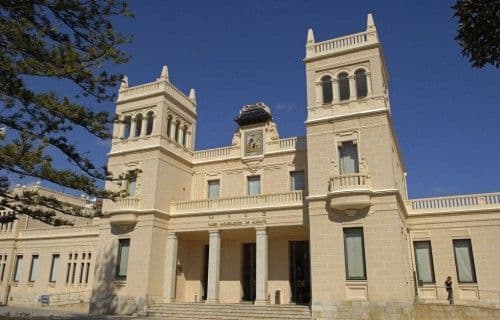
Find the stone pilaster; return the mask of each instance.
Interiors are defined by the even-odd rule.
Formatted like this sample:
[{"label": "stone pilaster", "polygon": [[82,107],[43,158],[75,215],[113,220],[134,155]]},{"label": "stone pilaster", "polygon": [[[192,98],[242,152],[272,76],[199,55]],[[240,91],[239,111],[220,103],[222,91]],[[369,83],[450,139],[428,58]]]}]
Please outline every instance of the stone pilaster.
[{"label": "stone pilaster", "polygon": [[220,267],[220,257],[221,243],[220,234],[218,230],[209,230],[209,252],[208,273],[207,296],[206,303],[217,303],[219,299],[219,289]]},{"label": "stone pilaster", "polygon": [[165,273],[165,296],[167,302],[175,302],[176,282],[177,256],[178,246],[178,241],[176,233],[169,233],[167,236],[166,252]]},{"label": "stone pilaster", "polygon": [[257,228],[256,231],[256,297],[255,304],[267,304],[268,302],[268,239],[268,235],[267,230],[264,226],[263,228]]}]

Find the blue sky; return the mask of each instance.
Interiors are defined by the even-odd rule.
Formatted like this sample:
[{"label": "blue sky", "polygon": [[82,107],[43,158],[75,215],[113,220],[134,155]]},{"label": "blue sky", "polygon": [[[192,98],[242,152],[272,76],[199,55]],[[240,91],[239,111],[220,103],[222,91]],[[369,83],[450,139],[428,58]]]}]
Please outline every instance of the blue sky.
[{"label": "blue sky", "polygon": [[[393,120],[408,172],[409,197],[421,197],[454,194],[500,191],[500,135],[499,70],[492,67],[474,70],[462,55],[455,39],[457,24],[452,16],[451,1],[217,1],[189,1],[130,1],[131,8],[135,15],[135,19],[118,22],[117,29],[133,35],[135,41],[124,49],[133,57],[129,63],[118,67],[119,72],[127,74],[131,85],[154,81],[159,75],[162,65],[168,65],[171,81],[187,94],[190,87],[196,88],[198,103],[197,149],[229,145],[235,125],[233,120],[241,106],[262,100],[270,106],[282,137],[304,135],[306,110],[305,71],[303,63],[307,27],[313,27],[317,42],[364,30],[367,12],[372,12],[382,42],[390,79],[389,83]],[[109,144],[85,139],[81,143],[82,149],[89,150],[96,162],[105,163]],[[111,112],[115,107],[110,103],[104,107]]]}]

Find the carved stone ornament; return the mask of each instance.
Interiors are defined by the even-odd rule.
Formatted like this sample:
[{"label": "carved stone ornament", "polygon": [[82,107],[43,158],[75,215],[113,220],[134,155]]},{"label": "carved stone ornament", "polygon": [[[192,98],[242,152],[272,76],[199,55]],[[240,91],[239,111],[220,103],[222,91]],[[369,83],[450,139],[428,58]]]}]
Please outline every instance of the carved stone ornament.
[{"label": "carved stone ornament", "polygon": [[241,142],[241,134],[239,130],[237,130],[234,134],[232,140],[232,146],[239,146]]}]

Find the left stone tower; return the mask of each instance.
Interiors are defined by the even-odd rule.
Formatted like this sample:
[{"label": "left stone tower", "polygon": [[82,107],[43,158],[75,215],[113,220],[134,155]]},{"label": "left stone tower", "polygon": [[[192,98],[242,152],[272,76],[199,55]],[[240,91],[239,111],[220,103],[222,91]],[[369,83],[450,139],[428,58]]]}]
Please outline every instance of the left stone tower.
[{"label": "left stone tower", "polygon": [[121,175],[128,175],[127,180],[106,183],[106,189],[114,191],[123,191],[124,196],[115,201],[105,201],[103,208],[103,216],[100,220],[100,236],[97,267],[92,297],[91,310],[96,313],[130,313],[142,311],[145,306],[164,296],[164,274],[169,204],[172,200],[187,200],[191,198],[192,176],[192,157],[194,148],[197,116],[195,90],[191,89],[189,95],[185,95],[170,82],[167,67],[163,66],[159,78],[152,82],[130,87],[126,76],[120,88],[116,105],[116,114],[119,120],[114,127],[111,149],[108,155],[108,169],[116,179]]}]

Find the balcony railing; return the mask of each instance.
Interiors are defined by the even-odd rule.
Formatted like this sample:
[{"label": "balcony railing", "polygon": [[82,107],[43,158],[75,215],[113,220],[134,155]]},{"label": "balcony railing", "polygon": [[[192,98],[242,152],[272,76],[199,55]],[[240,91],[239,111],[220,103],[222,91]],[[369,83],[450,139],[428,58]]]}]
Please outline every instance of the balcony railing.
[{"label": "balcony railing", "polygon": [[344,51],[360,47],[365,45],[377,43],[377,37],[375,31],[365,31],[359,33],[336,38],[325,41],[314,43],[307,46],[306,58],[310,58],[318,56],[325,54],[334,53]]},{"label": "balcony railing", "polygon": [[127,197],[125,198],[121,198],[116,200],[114,204],[114,208],[117,209],[138,209],[139,207],[140,202],[139,198],[133,197]]},{"label": "balcony railing", "polygon": [[229,210],[250,209],[254,208],[280,206],[293,205],[302,205],[302,191],[291,191],[293,192],[249,196],[233,197],[214,199],[187,201],[171,202],[170,207],[170,214],[195,213],[210,212],[224,210]]},{"label": "balcony railing", "polygon": [[465,195],[442,197],[427,198],[410,200],[407,201],[407,207],[410,212],[418,213],[429,212],[440,212],[460,210],[469,210],[496,207],[500,208],[500,193],[486,193],[484,194],[479,194]]},{"label": "balcony railing", "polygon": [[330,192],[339,192],[353,190],[362,190],[371,189],[371,182],[369,174],[359,173],[354,174],[350,174],[336,175],[330,179]]}]

